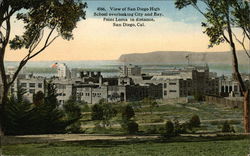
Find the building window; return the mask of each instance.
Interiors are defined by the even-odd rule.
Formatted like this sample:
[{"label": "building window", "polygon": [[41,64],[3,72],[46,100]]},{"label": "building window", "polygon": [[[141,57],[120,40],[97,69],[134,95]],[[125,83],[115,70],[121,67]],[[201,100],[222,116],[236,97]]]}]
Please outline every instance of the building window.
[{"label": "building window", "polygon": [[165,89],[164,93],[165,97],[167,95],[167,91]]},{"label": "building window", "polygon": [[238,92],[238,86],[235,85],[234,87],[234,91],[237,92]]},{"label": "building window", "polygon": [[29,87],[34,88],[35,87],[35,83],[29,83]]},{"label": "building window", "polygon": [[232,90],[232,86],[229,86],[229,92],[233,91]]},{"label": "building window", "polygon": [[228,93],[228,88],[230,87],[226,86],[225,88],[225,92]]},{"label": "building window", "polygon": [[169,83],[169,85],[176,85],[176,83]]},{"label": "building window", "polygon": [[176,92],[176,90],[171,90],[168,92]]},{"label": "building window", "polygon": [[42,83],[38,83],[38,88],[42,88],[43,86],[43,84]]},{"label": "building window", "polygon": [[164,83],[164,88],[167,88],[167,83]]},{"label": "building window", "polygon": [[21,83],[21,87],[27,87],[27,83]]},{"label": "building window", "polygon": [[224,86],[221,86],[221,91],[223,94],[224,90]]}]

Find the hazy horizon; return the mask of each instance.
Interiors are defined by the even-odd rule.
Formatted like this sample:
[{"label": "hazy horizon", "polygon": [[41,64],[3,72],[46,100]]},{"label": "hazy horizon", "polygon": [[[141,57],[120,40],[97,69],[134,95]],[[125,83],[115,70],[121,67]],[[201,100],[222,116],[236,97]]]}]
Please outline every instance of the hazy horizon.
[{"label": "hazy horizon", "polygon": [[[39,62],[54,61],[119,61],[120,56],[124,55],[135,54],[145,54],[159,52],[167,52],[165,53],[172,52],[183,52],[198,53],[208,53],[204,51],[203,52],[201,51],[159,51],[161,50],[157,51],[143,52],[140,53],[139,51],[138,53],[134,52],[121,54],[118,58],[114,59],[116,58],[112,59],[95,59],[97,60],[93,59],[93,60],[88,59],[84,60],[86,59],[72,60],[58,60],[54,59],[56,60],[51,59],[49,60],[50,59],[46,60],[30,60],[30,62]],[[222,53],[231,52],[229,51],[214,51],[212,52],[210,53]],[[4,60],[7,62],[17,62],[20,60]],[[241,51],[243,50],[238,50]]]}]

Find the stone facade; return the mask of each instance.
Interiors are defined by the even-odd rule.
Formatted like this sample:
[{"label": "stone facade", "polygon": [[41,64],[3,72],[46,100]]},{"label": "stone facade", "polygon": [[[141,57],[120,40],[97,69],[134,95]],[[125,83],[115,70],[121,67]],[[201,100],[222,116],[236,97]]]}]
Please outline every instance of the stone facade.
[{"label": "stone facade", "polygon": [[17,79],[12,86],[10,91],[11,91],[12,94],[16,95],[18,88],[19,87],[20,87],[26,90],[26,94],[25,92],[24,96],[27,100],[32,102],[33,100],[33,95],[38,92],[40,91],[40,92],[44,93],[45,91],[46,79],[44,77],[40,77],[26,76],[27,77],[17,78]]}]

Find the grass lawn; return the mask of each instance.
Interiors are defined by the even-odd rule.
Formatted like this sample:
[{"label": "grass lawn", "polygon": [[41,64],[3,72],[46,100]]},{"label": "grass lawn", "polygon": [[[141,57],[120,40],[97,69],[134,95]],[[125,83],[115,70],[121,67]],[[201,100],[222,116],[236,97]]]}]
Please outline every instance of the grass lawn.
[{"label": "grass lawn", "polygon": [[143,139],[110,140],[75,141],[73,142],[64,142],[41,144],[30,144],[8,145],[3,147],[4,154],[7,155],[39,156],[245,156],[249,153],[250,143],[249,137],[243,136],[226,136],[222,137],[179,137],[168,139]]},{"label": "grass lawn", "polygon": [[[168,120],[172,120],[177,119],[181,122],[189,121],[191,117],[195,114],[199,116],[201,120],[201,127],[198,131],[206,132],[210,133],[211,132],[217,132],[221,131],[223,123],[227,120],[231,126],[233,126],[236,132],[240,133],[243,132],[242,113],[242,109],[238,108],[230,108],[207,103],[203,102],[204,103],[176,103],[174,104],[160,103],[160,106],[153,108],[153,112],[151,114],[149,105],[141,104],[143,107],[135,109],[135,120],[139,125],[139,130],[145,132],[146,134],[150,133],[154,129],[160,129],[164,127],[164,123]],[[84,112],[82,120],[83,130],[85,134],[122,134],[125,132],[120,128],[121,118],[121,113],[118,113],[117,116],[112,119],[111,120],[113,130],[100,129],[94,127],[100,121],[91,121],[91,112]],[[127,104],[122,103],[120,105],[116,104],[112,105],[117,109],[120,110]],[[131,105],[137,105],[139,104],[133,103]],[[152,127],[151,123],[156,125]],[[90,110],[91,106],[90,105],[88,111]]]}]

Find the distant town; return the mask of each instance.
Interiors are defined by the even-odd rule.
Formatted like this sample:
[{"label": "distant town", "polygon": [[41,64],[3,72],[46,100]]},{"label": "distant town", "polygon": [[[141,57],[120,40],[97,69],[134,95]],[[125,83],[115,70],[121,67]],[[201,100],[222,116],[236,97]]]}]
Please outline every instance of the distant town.
[{"label": "distant town", "polygon": [[[27,73],[24,68],[20,73],[10,90],[10,94],[16,95],[18,88],[20,87],[26,90],[24,97],[31,102],[33,101],[33,95],[39,92],[46,93],[46,84],[51,83],[55,85],[58,94],[57,98],[59,103],[63,104],[73,96],[79,101],[83,101],[89,104],[95,104],[102,100],[110,103],[121,102],[127,102],[140,101],[146,98],[151,98],[157,100],[162,100],[176,98],[186,98],[186,100],[193,100],[196,98],[206,98],[207,100],[212,98],[221,98],[236,101],[243,101],[238,82],[233,79],[232,76],[217,76],[217,73],[209,71],[209,67],[207,64],[201,65],[188,65],[185,67],[177,69],[176,68],[164,70],[160,73],[142,73],[142,68],[139,66],[130,64],[124,65],[119,68],[120,72],[119,77],[103,77],[101,72],[85,71],[80,71],[77,69],[69,69],[67,65],[63,63],[54,63],[51,68],[56,68],[57,74],[52,77],[35,76],[31,73]],[[12,77],[16,69],[15,67],[7,67],[7,73],[10,79]],[[249,88],[250,76],[246,74],[243,74],[243,79]]]}]

